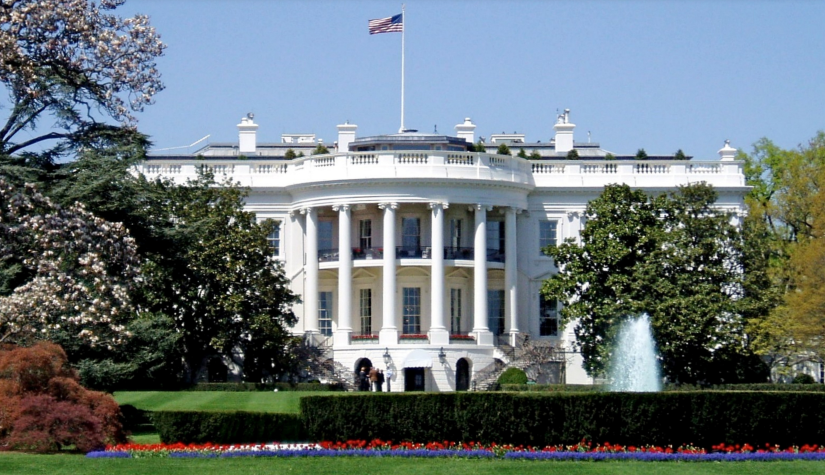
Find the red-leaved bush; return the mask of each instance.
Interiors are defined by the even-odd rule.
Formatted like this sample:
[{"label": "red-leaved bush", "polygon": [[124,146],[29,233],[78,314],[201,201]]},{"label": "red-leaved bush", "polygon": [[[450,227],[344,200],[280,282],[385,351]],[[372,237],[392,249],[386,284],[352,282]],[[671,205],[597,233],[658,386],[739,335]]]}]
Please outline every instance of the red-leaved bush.
[{"label": "red-leaved bush", "polygon": [[28,348],[9,346],[0,348],[0,449],[20,450],[38,452],[51,452],[71,447],[84,452],[100,448],[109,443],[120,443],[126,440],[121,421],[121,415],[119,407],[112,397],[104,393],[88,390],[79,385],[76,373],[68,367],[66,355],[60,347],[51,343],[40,342]]}]

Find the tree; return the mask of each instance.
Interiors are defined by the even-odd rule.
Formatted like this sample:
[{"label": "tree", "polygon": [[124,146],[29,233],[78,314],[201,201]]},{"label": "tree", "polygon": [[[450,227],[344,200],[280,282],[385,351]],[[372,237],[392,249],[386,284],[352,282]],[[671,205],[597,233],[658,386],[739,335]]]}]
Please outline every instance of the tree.
[{"label": "tree", "polygon": [[486,153],[486,146],[481,138],[480,137],[478,141],[474,146],[471,151],[474,151],[478,153]]},{"label": "tree", "polygon": [[523,148],[520,148],[520,149],[517,155],[518,157],[526,159],[528,156],[526,152]]},{"label": "tree", "polygon": [[687,160],[687,158],[682,149],[678,149],[674,156],[674,159],[677,160]]},{"label": "tree", "polygon": [[79,204],[64,208],[41,195],[30,185],[18,190],[0,177],[0,278],[0,290],[0,342],[27,342],[33,339],[48,339],[61,335],[87,344],[111,347],[122,343],[127,334],[124,324],[131,310],[130,291],[139,280],[138,263],[133,240],[121,224],[107,222],[89,213]]},{"label": "tree", "polygon": [[804,146],[788,150],[779,148],[765,137],[754,144],[752,153],[739,152],[738,158],[745,161],[745,173],[747,182],[752,188],[746,199],[748,214],[745,224],[755,231],[749,235],[747,251],[759,251],[762,268],[759,281],[763,304],[750,314],[748,320],[748,332],[754,347],[770,364],[776,375],[793,375],[797,364],[807,361],[821,362],[824,352],[822,348],[821,328],[809,312],[817,298],[815,290],[807,284],[817,280],[815,268],[807,265],[817,260],[817,249],[822,243],[821,237],[823,198],[822,184],[825,179],[825,133],[820,132]]},{"label": "tree", "polygon": [[329,150],[321,143],[319,143],[314,150],[313,149],[312,155],[316,155],[329,154]]},{"label": "tree", "polygon": [[122,443],[127,440],[121,422],[121,414],[118,405],[110,395],[87,390],[78,383],[76,374],[69,368],[66,355],[60,347],[50,343],[40,342],[31,347],[5,347],[0,350],[0,445],[13,449],[40,452],[54,452],[72,447],[83,452],[98,449],[108,443]]},{"label": "tree", "polygon": [[512,155],[510,148],[504,143],[503,143],[499,145],[497,149],[496,154],[503,155]]},{"label": "tree", "polygon": [[242,353],[245,380],[256,381],[267,374],[278,375],[284,356],[284,347],[289,337],[288,328],[297,321],[290,307],[297,300],[288,287],[289,283],[266,241],[275,224],[269,221],[258,223],[254,214],[243,210],[245,191],[229,183],[217,184],[209,174],[203,174],[199,179],[186,185],[168,188],[167,200],[156,204],[156,214],[165,217],[171,225],[164,232],[174,244],[168,252],[148,258],[144,266],[147,281],[144,298],[146,310],[171,317],[181,335],[181,345],[191,381],[207,357],[214,354],[234,358],[238,352]]},{"label": "tree", "polygon": [[607,153],[604,158],[606,160],[614,160],[616,159],[615,155],[611,153]]},{"label": "tree", "polygon": [[542,291],[546,297],[568,302],[561,312],[563,323],[575,322],[576,343],[581,349],[587,371],[592,375],[601,374],[608,366],[619,323],[626,318],[646,312],[650,316],[664,371],[671,381],[686,383],[730,382],[734,376],[723,370],[723,363],[749,356],[744,337],[744,323],[740,314],[742,279],[741,235],[728,213],[714,208],[716,194],[707,184],[684,186],[672,194],[653,197],[624,185],[608,185],[599,198],[589,203],[586,212],[587,222],[581,234],[581,245],[572,241],[546,249],[561,270],[545,282]]},{"label": "tree", "polygon": [[648,155],[643,148],[639,148],[635,156],[636,160],[644,160],[648,158]]},{"label": "tree", "polygon": [[579,159],[579,155],[577,150],[576,149],[572,149],[567,153],[566,158],[569,160],[577,160]]},{"label": "tree", "polygon": [[297,156],[294,150],[290,148],[285,152],[284,159],[291,160],[296,158]]},{"label": "tree", "polygon": [[542,157],[540,153],[536,150],[534,150],[529,154],[528,159],[533,160],[538,160],[542,159]]},{"label": "tree", "polygon": [[[110,127],[100,124],[101,116],[117,121],[120,127],[131,127],[136,122],[132,112],[141,111],[164,86],[155,67],[155,59],[162,54],[165,47],[146,16],[140,15],[123,19],[112,13],[125,0],[103,0],[98,3],[88,0],[19,0],[4,3],[0,11],[0,79],[9,93],[9,114],[0,131],[0,155],[10,155],[27,151],[31,146],[48,142],[53,143],[42,155],[46,161],[73,148],[80,137],[96,134]],[[55,121],[52,130],[31,135],[20,132],[37,130],[38,121],[47,117]]]}]

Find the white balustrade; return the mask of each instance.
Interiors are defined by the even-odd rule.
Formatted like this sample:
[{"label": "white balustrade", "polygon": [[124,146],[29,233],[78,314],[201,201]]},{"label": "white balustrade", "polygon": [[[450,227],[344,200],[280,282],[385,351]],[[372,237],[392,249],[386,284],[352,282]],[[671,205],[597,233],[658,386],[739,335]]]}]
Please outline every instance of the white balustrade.
[{"label": "white balustrade", "polygon": [[137,169],[150,176],[165,176],[179,182],[195,177],[199,168],[203,167],[218,175],[230,177],[242,186],[259,187],[276,187],[341,180],[373,180],[385,177],[401,177],[412,179],[445,178],[460,180],[486,180],[529,187],[595,188],[619,181],[642,187],[683,184],[698,181],[705,181],[714,186],[741,186],[745,183],[741,162],[671,162],[660,160],[625,160],[612,162],[603,160],[529,160],[501,155],[467,152],[430,151],[422,152],[375,151],[304,157],[287,161],[250,159],[242,161],[212,163],[191,157],[151,158]]}]

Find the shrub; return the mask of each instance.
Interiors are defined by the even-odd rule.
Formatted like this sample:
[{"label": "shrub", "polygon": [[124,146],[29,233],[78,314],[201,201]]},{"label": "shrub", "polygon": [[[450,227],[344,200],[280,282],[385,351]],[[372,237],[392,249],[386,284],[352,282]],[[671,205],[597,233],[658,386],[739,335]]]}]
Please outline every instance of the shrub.
[{"label": "shrub", "polygon": [[19,348],[11,347],[0,351],[0,444],[14,449],[41,452],[57,451],[71,446],[83,452],[99,448],[108,443],[123,443],[127,439],[122,426],[120,409],[112,397],[103,393],[87,390],[79,384],[78,377],[68,366],[66,355],[60,347],[54,344],[41,342],[29,348]]},{"label": "shrub", "polygon": [[499,388],[503,391],[519,391],[523,392],[527,391],[534,392],[592,392],[603,391],[604,387],[600,385],[585,385],[563,384],[501,384]]},{"label": "shrub", "polygon": [[759,392],[685,391],[654,393],[534,393],[488,392],[404,395],[374,394],[367,396],[309,396],[301,398],[301,410],[310,440],[380,439],[397,441],[456,440],[532,445],[566,444],[584,439],[631,445],[674,445],[693,443],[706,448],[722,442],[762,446],[767,443],[784,446],[801,445],[825,439],[825,394],[796,392]]},{"label": "shrub", "polygon": [[814,384],[815,382],[814,378],[808,374],[800,373],[795,376],[792,382],[792,384],[800,384],[805,385],[810,384]]},{"label": "shrub", "polygon": [[508,384],[525,384],[528,382],[528,378],[525,372],[519,368],[511,367],[504,371],[499,377],[497,381],[499,385]]},{"label": "shrub", "polygon": [[306,441],[308,437],[301,416],[297,414],[288,414],[245,412],[239,411],[231,412],[159,411],[151,413],[151,419],[163,442],[202,443],[206,442],[221,443],[237,443]]}]

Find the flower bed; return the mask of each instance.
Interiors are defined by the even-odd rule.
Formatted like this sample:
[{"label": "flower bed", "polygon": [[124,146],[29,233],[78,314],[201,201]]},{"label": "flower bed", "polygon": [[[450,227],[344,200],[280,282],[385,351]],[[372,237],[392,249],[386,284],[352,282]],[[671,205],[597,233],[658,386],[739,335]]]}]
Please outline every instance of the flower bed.
[{"label": "flower bed", "polygon": [[452,341],[466,341],[473,342],[475,341],[475,337],[473,335],[465,334],[450,334],[449,339]]},{"label": "flower bed", "polygon": [[428,340],[428,336],[425,334],[402,334],[398,336],[400,340]]},{"label": "flower bed", "polygon": [[352,341],[373,341],[378,340],[378,335],[372,334],[368,334],[370,335],[352,335]]},{"label": "flower bed", "polygon": [[299,444],[240,444],[236,445],[202,444],[125,444],[109,446],[103,451],[88,452],[87,458],[132,458],[155,457],[190,458],[265,457],[319,457],[340,456],[363,457],[428,457],[521,459],[526,460],[591,460],[686,461],[734,461],[825,460],[825,448],[817,445],[807,445],[782,449],[777,446],[767,446],[757,449],[749,445],[730,445],[720,444],[712,447],[710,451],[690,445],[661,447],[651,446],[635,447],[608,443],[595,445],[584,441],[577,444],[541,447],[532,447],[492,444],[444,442],[416,443],[406,442],[396,443],[376,439],[369,442],[361,440],[341,442],[327,442]]}]

